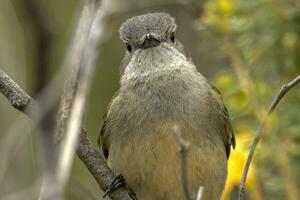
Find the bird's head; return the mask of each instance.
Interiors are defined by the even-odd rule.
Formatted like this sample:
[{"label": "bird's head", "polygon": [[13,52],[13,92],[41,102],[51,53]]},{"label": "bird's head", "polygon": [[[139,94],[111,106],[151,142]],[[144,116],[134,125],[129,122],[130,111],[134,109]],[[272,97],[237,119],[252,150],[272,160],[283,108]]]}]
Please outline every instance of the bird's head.
[{"label": "bird's head", "polygon": [[128,74],[136,76],[157,71],[168,70],[174,70],[175,68],[179,68],[179,65],[186,66],[187,59],[184,52],[183,47],[179,41],[175,37],[175,33],[177,26],[175,22],[175,19],[168,14],[164,13],[151,13],[133,17],[124,22],[120,28],[120,35],[121,39],[125,44],[127,48],[127,51],[121,65],[121,75]]},{"label": "bird's head", "polygon": [[120,28],[120,36],[122,40],[125,44],[129,53],[133,53],[136,49],[145,49],[155,47],[159,45],[163,42],[174,44],[176,43],[175,38],[176,25],[173,17],[168,14],[164,13],[151,13],[149,14],[141,15],[133,17],[129,19],[122,24]]}]

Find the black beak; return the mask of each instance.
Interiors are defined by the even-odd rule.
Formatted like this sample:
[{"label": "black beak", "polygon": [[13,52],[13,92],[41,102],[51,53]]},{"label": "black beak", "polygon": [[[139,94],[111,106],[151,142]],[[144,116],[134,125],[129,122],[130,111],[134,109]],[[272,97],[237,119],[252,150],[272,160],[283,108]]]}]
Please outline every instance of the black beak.
[{"label": "black beak", "polygon": [[157,46],[161,43],[161,41],[157,39],[152,35],[148,33],[148,35],[147,33],[144,37],[144,39],[141,45],[141,48],[145,49]]}]

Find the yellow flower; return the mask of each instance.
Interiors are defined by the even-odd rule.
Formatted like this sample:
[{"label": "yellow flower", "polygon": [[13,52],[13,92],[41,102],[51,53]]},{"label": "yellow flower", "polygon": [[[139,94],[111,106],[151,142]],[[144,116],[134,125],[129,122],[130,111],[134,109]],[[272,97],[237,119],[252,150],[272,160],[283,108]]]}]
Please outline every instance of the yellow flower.
[{"label": "yellow flower", "polygon": [[230,15],[234,13],[235,9],[235,6],[232,0],[219,0],[218,5],[219,3],[219,8],[222,13]]},{"label": "yellow flower", "polygon": [[221,90],[225,90],[231,87],[235,84],[234,81],[235,81],[233,75],[228,73],[223,73],[218,76],[217,77],[214,81],[214,84]]},{"label": "yellow flower", "polygon": [[235,5],[233,1],[234,0],[212,0],[210,1],[206,1],[204,8],[204,15],[202,21],[207,25],[221,32],[227,32],[229,27],[230,16],[234,13],[235,9]]},{"label": "yellow flower", "polygon": [[[252,141],[253,137],[252,133],[247,132],[243,132],[236,135],[236,139],[237,143],[236,149],[232,151],[228,162],[228,176],[224,193],[223,192],[222,200],[228,200],[233,189],[238,188],[240,183],[243,170],[248,155],[249,149],[250,148],[248,148]],[[256,172],[256,167],[254,161],[250,166],[247,181],[246,183],[247,193],[249,200],[260,200],[262,199]]]}]

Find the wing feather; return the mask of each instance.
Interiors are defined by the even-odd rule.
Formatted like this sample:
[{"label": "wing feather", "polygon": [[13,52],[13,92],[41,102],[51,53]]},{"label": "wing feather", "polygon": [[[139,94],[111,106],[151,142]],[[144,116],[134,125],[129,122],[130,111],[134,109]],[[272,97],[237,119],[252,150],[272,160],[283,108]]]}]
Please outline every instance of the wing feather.
[{"label": "wing feather", "polygon": [[224,131],[221,133],[226,152],[227,158],[228,158],[230,154],[231,147],[232,145],[233,149],[235,148],[236,144],[235,136],[230,122],[230,118],[229,113],[226,107],[223,102],[223,100],[221,94],[217,88],[215,86],[210,83],[209,84],[213,90],[214,91],[215,91],[218,96],[218,100],[217,100],[222,111],[223,123],[223,127]]},{"label": "wing feather", "polygon": [[104,120],[101,128],[100,131],[97,141],[98,146],[102,149],[103,154],[107,160],[109,153],[109,142],[110,144],[108,134],[106,133],[107,117],[107,113],[105,113],[103,117]]}]

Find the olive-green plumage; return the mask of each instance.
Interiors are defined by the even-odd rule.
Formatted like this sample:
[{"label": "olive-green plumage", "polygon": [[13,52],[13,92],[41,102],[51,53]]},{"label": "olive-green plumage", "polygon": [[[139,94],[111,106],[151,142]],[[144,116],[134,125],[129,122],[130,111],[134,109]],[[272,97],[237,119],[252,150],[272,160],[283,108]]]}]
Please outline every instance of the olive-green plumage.
[{"label": "olive-green plumage", "polygon": [[181,166],[178,147],[171,130],[175,124],[179,126],[184,139],[191,144],[188,156],[188,169],[191,188],[195,193],[200,185],[204,187],[204,200],[216,200],[220,198],[225,184],[227,173],[227,161],[230,151],[230,147],[235,145],[235,139],[230,124],[228,113],[219,92],[197,71],[195,66],[190,59],[186,58],[182,46],[174,35],[176,28],[175,20],[166,13],[154,13],[134,17],[123,23],[120,29],[121,38],[126,44],[128,51],[125,56],[122,66],[121,73],[120,89],[110,104],[105,119],[99,138],[100,144],[112,170],[123,175],[128,185],[135,193],[139,200],[165,200],[184,199],[180,168]]}]

